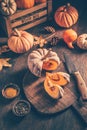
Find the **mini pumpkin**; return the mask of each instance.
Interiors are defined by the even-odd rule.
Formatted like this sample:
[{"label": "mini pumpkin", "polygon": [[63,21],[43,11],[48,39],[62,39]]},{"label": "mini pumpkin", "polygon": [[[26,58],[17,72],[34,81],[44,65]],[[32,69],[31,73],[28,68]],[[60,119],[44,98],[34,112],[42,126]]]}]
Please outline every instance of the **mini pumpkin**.
[{"label": "mini pumpkin", "polygon": [[17,9],[17,6],[15,1],[13,0],[2,0],[0,4],[0,10],[3,15],[11,15],[15,13]]},{"label": "mini pumpkin", "polygon": [[33,35],[32,35],[29,33],[25,31],[21,31],[20,29],[20,31],[16,29],[15,28],[11,35],[8,39],[8,46],[10,49],[11,50],[16,53],[23,53],[27,51],[33,46],[34,42],[34,40]]},{"label": "mini pumpkin", "polygon": [[82,49],[87,50],[87,34],[82,34],[78,36],[77,41],[77,46],[81,48]]},{"label": "mini pumpkin", "polygon": [[63,34],[63,38],[64,42],[68,45],[69,48],[74,48],[73,43],[77,38],[77,34],[76,31],[75,31],[72,29],[68,29],[64,31]]},{"label": "mini pumpkin", "polygon": [[21,9],[25,9],[33,7],[35,3],[35,0],[15,0],[17,5],[17,8]]},{"label": "mini pumpkin", "polygon": [[75,24],[77,22],[79,14],[78,13],[77,9],[76,8],[72,6],[68,3],[67,5],[62,6],[57,9],[55,13],[54,18],[57,24],[62,27],[68,28]]},{"label": "mini pumpkin", "polygon": [[[48,50],[44,48],[40,48],[38,49],[33,51],[29,54],[28,59],[28,67],[33,74],[39,77],[41,77],[42,73],[42,70],[45,69],[46,71],[53,70],[54,70],[54,67],[56,69],[60,64],[60,60],[56,52],[51,51],[53,50]],[[44,65],[46,62],[47,67]],[[55,65],[56,64],[58,65]],[[44,66],[46,67],[43,67]]]}]

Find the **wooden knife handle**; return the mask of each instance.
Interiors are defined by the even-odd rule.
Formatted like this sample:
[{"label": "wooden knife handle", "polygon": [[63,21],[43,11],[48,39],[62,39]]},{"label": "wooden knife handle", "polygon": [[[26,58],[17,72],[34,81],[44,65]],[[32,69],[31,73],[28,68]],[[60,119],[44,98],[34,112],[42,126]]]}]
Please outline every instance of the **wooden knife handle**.
[{"label": "wooden knife handle", "polygon": [[74,74],[76,78],[78,84],[78,88],[81,94],[83,100],[87,100],[87,87],[84,80],[83,79],[79,71],[75,72],[74,73]]}]

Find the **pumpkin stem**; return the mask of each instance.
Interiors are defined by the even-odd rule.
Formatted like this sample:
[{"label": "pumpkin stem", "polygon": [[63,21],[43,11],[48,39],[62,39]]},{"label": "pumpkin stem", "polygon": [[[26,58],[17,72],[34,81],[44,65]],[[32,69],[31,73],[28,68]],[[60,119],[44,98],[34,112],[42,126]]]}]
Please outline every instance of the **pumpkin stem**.
[{"label": "pumpkin stem", "polygon": [[16,27],[14,30],[15,34],[14,32],[15,36],[19,36],[20,38],[21,34],[20,32]]},{"label": "pumpkin stem", "polygon": [[53,50],[50,48],[47,53],[41,60],[42,60],[46,59],[50,52],[51,51]]},{"label": "pumpkin stem", "polygon": [[66,8],[67,6],[67,8],[71,6],[70,3],[67,3]]},{"label": "pumpkin stem", "polygon": [[64,8],[64,11],[65,13],[70,6],[70,2],[69,4],[68,2]]}]

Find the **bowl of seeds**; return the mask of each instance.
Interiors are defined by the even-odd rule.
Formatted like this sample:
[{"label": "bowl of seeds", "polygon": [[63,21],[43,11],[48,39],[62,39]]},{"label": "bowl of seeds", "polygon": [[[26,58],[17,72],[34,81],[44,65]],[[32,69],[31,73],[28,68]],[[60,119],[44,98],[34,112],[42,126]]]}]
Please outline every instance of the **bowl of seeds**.
[{"label": "bowl of seeds", "polygon": [[21,117],[26,115],[30,112],[31,108],[30,103],[28,101],[24,100],[18,100],[13,106],[12,110],[15,115]]}]

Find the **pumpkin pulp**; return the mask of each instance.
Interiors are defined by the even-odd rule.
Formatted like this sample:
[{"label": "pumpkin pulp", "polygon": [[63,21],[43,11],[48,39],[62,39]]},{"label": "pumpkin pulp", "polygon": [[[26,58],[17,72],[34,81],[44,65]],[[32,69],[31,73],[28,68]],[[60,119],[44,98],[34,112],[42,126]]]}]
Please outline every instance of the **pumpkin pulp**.
[{"label": "pumpkin pulp", "polygon": [[57,61],[53,60],[54,59],[50,59],[48,60],[43,62],[43,64],[42,68],[45,70],[53,70],[57,69],[58,65]]}]

